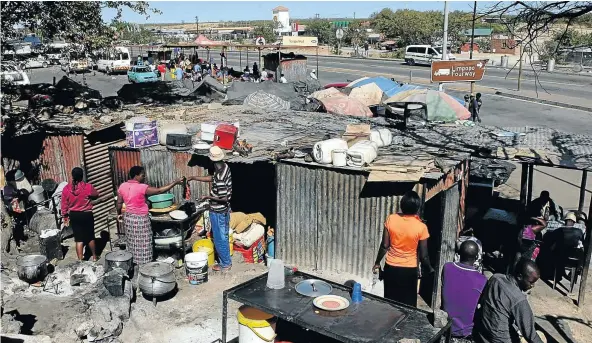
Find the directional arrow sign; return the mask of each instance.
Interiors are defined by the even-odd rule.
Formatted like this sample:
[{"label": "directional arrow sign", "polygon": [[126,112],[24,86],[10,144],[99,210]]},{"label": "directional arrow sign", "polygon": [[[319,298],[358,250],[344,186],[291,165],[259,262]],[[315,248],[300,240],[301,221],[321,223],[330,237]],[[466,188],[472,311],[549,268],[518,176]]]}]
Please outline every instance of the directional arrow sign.
[{"label": "directional arrow sign", "polygon": [[473,81],[478,81],[482,80],[488,60],[460,60],[444,61],[437,60],[432,61],[431,70],[431,82],[450,82]]}]

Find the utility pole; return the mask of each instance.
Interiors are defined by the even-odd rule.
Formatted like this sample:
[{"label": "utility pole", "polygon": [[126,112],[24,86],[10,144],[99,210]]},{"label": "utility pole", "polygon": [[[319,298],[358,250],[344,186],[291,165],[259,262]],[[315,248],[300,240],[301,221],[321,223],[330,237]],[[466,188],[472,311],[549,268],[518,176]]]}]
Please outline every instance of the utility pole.
[{"label": "utility pole", "polygon": [[[476,13],[477,5],[477,1],[474,1],[473,15],[472,24],[471,40],[470,53],[470,58],[472,61],[473,57],[474,44],[475,28]],[[474,93],[474,89],[475,83],[471,81],[470,86],[470,93],[472,94]]]},{"label": "utility pole", "polygon": [[196,32],[199,37],[199,17],[197,16],[195,17],[196,23]]},{"label": "utility pole", "polygon": [[[442,60],[448,60],[448,55],[447,51],[448,39],[447,34],[448,36],[448,6],[447,1],[444,1],[444,22],[443,37],[442,56]],[[442,81],[439,85],[439,91],[443,91],[443,84]]]},{"label": "utility pole", "polygon": [[523,55],[522,46],[521,49],[519,57],[520,58],[519,63],[518,78],[517,91],[520,91],[521,85],[522,67],[522,61]]}]

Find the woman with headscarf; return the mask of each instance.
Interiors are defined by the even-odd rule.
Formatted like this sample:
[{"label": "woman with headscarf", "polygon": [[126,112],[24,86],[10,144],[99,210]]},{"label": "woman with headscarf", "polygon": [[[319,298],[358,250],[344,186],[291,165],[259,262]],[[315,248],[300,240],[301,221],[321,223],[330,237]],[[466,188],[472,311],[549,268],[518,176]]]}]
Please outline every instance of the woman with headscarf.
[{"label": "woman with headscarf", "polygon": [[90,249],[92,254],[93,261],[97,261],[94,231],[94,219],[92,211],[93,205],[91,201],[98,198],[99,194],[92,185],[83,181],[84,175],[82,168],[77,167],[72,170],[72,182],[65,186],[62,192],[61,211],[66,224],[70,224],[73,230],[74,237],[76,244],[76,252],[79,260],[83,260],[83,248],[86,243]]},{"label": "woman with headscarf", "polygon": [[427,227],[418,216],[421,205],[421,201],[417,193],[409,190],[402,198],[400,202],[401,214],[393,214],[387,217],[384,227],[382,242],[379,249],[373,272],[378,273],[382,259],[386,254],[386,260],[384,270],[384,297],[388,299],[412,306],[417,307],[418,263],[418,250],[423,269],[428,273],[433,272],[428,255],[428,246],[427,241],[429,234]]},{"label": "woman with headscarf", "polygon": [[[146,197],[167,192],[175,186],[184,182],[182,177],[165,186],[157,188],[151,187],[145,183],[146,178],[144,168],[140,166],[135,166],[130,169],[129,175],[130,179],[119,186],[117,200],[117,211],[120,220],[123,219],[124,226],[127,243],[127,249],[133,254],[133,262],[138,265],[152,262],[153,258],[153,249],[152,240],[153,236]],[[121,216],[124,202],[126,206],[125,215]]]}]

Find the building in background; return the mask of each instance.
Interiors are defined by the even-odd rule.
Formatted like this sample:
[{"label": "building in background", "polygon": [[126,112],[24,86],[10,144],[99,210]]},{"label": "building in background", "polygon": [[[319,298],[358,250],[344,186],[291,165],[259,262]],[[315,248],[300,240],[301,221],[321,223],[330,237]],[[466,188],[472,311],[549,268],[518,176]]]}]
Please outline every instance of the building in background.
[{"label": "building in background", "polygon": [[273,20],[275,24],[274,31],[279,35],[291,35],[292,29],[290,22],[289,9],[282,6],[278,6],[272,10],[273,16]]}]

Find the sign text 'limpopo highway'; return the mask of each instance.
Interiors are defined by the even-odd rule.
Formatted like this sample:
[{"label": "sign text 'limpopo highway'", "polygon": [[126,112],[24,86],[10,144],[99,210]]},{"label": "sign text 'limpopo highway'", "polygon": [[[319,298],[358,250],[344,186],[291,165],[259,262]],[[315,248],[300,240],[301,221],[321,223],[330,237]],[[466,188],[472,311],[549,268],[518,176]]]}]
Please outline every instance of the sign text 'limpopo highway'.
[{"label": "sign text 'limpopo highway'", "polygon": [[433,60],[431,67],[431,82],[451,82],[474,81],[478,81],[482,80],[488,60],[445,60],[439,61]]}]

